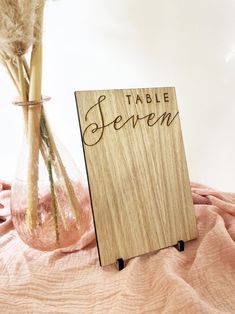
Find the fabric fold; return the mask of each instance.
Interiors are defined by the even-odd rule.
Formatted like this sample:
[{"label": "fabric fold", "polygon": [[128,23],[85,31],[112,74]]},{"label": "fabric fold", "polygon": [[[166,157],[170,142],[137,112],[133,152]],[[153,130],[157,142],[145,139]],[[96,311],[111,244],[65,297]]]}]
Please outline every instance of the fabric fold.
[{"label": "fabric fold", "polygon": [[130,259],[124,269],[119,273],[114,265],[101,268],[99,264],[94,229],[88,230],[75,251],[66,253],[60,250],[46,253],[31,249],[21,241],[11,224],[10,213],[10,185],[0,181],[0,218],[5,221],[0,224],[0,233],[4,236],[0,236],[0,296],[1,312],[6,313],[96,313],[144,313],[186,313],[199,313],[224,314],[235,313],[235,209],[235,193],[224,193],[192,182],[191,187],[199,236],[194,240],[185,243],[185,252],[178,252],[174,246]]}]

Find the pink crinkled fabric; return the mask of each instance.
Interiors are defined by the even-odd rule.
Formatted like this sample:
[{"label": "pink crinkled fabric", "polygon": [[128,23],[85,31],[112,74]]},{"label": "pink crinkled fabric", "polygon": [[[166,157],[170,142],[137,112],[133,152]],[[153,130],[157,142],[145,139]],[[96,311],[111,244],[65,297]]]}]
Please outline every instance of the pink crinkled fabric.
[{"label": "pink crinkled fabric", "polygon": [[175,247],[168,248],[131,259],[127,263],[126,268],[119,273],[113,265],[102,268],[99,266],[97,250],[93,228],[89,228],[77,245],[73,252],[67,253],[57,250],[53,252],[45,253],[32,249],[23,243],[18,236],[11,223],[9,203],[10,193],[10,184],[0,181],[0,235],[0,305],[1,313],[74,313],[78,314],[95,313],[178,313],[207,313],[216,314],[235,313],[235,194],[221,192],[192,182],[191,186],[199,235],[198,239],[185,243],[185,252],[178,252]]}]

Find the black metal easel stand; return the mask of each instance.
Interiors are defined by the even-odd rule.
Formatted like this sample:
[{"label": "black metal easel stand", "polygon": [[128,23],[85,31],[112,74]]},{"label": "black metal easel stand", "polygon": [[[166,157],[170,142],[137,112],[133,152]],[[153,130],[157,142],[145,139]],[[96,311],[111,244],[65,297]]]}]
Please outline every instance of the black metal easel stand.
[{"label": "black metal easel stand", "polygon": [[[125,266],[125,260],[124,262],[123,258],[118,258],[116,262],[116,266],[119,271],[123,270]],[[185,244],[183,240],[179,240],[177,244],[177,250],[180,252],[184,251]]]}]

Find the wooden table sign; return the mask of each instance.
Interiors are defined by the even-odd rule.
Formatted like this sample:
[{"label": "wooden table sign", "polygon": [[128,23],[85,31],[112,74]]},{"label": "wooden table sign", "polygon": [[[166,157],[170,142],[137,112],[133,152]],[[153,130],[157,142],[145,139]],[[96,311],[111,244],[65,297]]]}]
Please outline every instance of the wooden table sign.
[{"label": "wooden table sign", "polygon": [[179,240],[188,241],[197,238],[197,229],[183,144],[175,91],[173,87],[159,88],[127,89],[113,90],[79,91],[75,93],[87,172],[92,207],[100,262],[101,267],[114,263],[119,259],[126,259],[177,244]]}]

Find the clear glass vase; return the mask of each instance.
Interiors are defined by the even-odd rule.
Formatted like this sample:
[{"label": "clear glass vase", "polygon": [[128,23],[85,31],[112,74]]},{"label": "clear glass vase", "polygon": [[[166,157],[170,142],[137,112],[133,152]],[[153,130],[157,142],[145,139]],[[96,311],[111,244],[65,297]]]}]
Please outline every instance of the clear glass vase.
[{"label": "clear glass vase", "polygon": [[[27,216],[30,213],[28,205],[29,191],[28,177],[29,171],[35,171],[35,169],[30,170],[28,166],[29,150],[29,146],[26,133],[23,138],[14,181],[12,185],[11,200],[11,212],[13,224],[21,239],[31,247],[44,251],[49,251],[61,248],[67,248],[76,245],[86,231],[91,228],[92,220],[89,195],[84,179],[78,170],[76,165],[65,148],[50,130],[50,137],[53,137],[53,155],[45,143],[46,138],[45,134],[41,134],[41,144],[39,152],[39,157],[37,169],[38,173],[37,185],[32,188],[37,189],[38,200],[37,203],[36,221],[34,226],[29,226]],[[44,132],[41,126],[41,133]],[[75,209],[73,204],[77,204]]]}]

